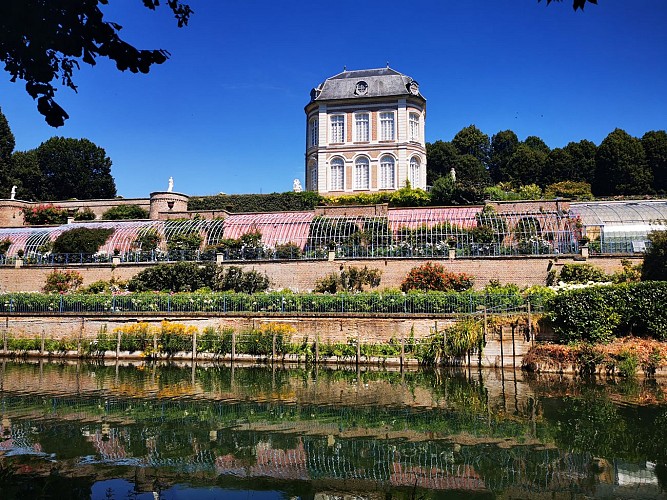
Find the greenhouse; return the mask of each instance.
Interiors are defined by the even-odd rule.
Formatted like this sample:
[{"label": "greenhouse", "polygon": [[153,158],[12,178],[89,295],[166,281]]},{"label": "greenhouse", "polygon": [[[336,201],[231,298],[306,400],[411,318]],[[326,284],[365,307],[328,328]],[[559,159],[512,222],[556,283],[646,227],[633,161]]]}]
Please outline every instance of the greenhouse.
[{"label": "greenhouse", "polygon": [[[139,220],[131,221],[81,222],[51,227],[41,226],[0,229],[0,245],[3,261],[9,262],[18,255],[28,264],[41,264],[109,261],[113,257],[126,261],[305,259],[345,258],[395,258],[476,257],[514,255],[553,255],[578,253],[580,241],[590,241],[592,253],[631,253],[644,251],[649,231],[666,228],[667,201],[571,203],[570,210],[497,212],[491,206],[391,208],[383,215],[316,215],[314,211],[234,214],[218,219]],[[61,234],[76,228],[109,229],[114,231],[95,254],[55,254],[52,245]]]},{"label": "greenhouse", "polygon": [[591,251],[605,254],[622,253],[635,253],[644,251],[648,242],[648,235],[651,231],[667,229],[667,200],[641,200],[637,201],[614,201],[571,203],[570,212],[582,234],[590,240]]}]

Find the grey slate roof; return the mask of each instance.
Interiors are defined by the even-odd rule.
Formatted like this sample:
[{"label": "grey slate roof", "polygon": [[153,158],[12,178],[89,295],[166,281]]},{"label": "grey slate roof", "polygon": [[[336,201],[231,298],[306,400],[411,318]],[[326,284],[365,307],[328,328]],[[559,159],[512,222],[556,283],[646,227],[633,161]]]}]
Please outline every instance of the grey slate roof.
[{"label": "grey slate roof", "polygon": [[[322,101],[336,99],[343,99],[411,95],[408,86],[411,82],[417,83],[414,79],[387,67],[375,69],[344,71],[327,79],[311,92],[311,101]],[[355,92],[358,82],[362,81],[367,84],[367,91],[363,93]]]}]

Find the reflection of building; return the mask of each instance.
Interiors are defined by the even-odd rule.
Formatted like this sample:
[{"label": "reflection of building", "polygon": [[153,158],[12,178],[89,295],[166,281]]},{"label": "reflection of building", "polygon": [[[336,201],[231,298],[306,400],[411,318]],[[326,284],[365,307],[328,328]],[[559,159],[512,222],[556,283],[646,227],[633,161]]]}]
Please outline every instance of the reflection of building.
[{"label": "reflection of building", "polygon": [[306,172],[306,189],[322,193],[341,194],[347,192],[392,191],[404,186],[408,180],[413,187],[426,188],[426,155],[424,137],[425,105],[426,101],[420,93],[418,83],[411,78],[388,67],[379,69],[345,71],[329,78],[312,90],[310,103],[305,108],[307,119]]}]

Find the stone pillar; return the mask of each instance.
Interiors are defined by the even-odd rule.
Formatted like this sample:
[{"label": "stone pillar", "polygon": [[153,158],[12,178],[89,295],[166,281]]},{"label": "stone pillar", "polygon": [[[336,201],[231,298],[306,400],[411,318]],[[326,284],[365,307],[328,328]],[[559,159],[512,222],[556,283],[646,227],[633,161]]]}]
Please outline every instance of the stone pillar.
[{"label": "stone pillar", "polygon": [[[149,215],[150,219],[155,220],[164,219],[168,218],[169,212],[183,212],[187,211],[189,196],[180,193],[161,191],[163,192],[154,192],[150,194],[150,210]],[[161,216],[160,213],[167,214]]]}]

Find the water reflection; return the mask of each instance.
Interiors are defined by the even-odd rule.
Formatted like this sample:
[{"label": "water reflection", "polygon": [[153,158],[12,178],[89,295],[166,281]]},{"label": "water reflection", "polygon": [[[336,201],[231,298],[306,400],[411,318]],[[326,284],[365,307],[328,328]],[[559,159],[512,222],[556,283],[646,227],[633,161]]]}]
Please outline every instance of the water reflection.
[{"label": "water reflection", "polygon": [[664,397],[665,381],[586,381],[557,377],[527,376],[515,371],[399,371],[223,366],[184,366],[22,363],[2,362],[0,376],[0,489],[4,496],[47,497],[141,498],[145,493],[170,498],[184,495],[204,497],[250,491],[257,498],[344,498],[344,494],[367,498],[440,498],[443,494],[486,497],[541,497],[545,494],[590,497],[665,498],[667,451],[667,404]]}]

